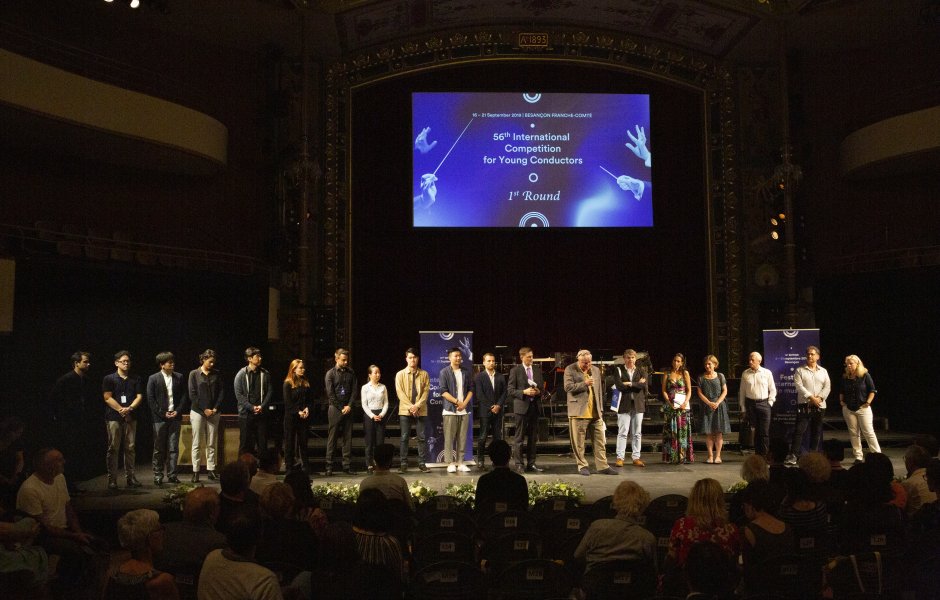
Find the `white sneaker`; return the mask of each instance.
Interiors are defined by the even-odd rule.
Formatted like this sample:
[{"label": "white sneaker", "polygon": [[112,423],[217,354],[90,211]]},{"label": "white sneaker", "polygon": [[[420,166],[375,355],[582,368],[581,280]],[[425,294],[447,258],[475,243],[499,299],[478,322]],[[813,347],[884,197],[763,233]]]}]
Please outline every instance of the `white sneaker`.
[{"label": "white sneaker", "polygon": [[454,464],[450,464],[447,469],[447,472],[450,473],[456,473],[457,469],[455,465]]},{"label": "white sneaker", "polygon": [[461,472],[470,472],[471,470],[469,467],[463,464],[461,464],[456,468]]},{"label": "white sneaker", "polygon": [[798,464],[797,458],[794,454],[789,454],[786,458],[784,462],[785,465],[790,465],[794,466]]}]

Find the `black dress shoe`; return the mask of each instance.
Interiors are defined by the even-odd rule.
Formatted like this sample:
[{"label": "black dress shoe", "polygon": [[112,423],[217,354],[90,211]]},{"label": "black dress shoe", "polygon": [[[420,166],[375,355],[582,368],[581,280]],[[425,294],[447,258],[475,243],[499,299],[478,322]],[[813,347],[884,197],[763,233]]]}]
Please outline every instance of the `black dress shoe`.
[{"label": "black dress shoe", "polygon": [[162,478],[154,478],[154,485],[157,487],[161,487],[163,486],[163,482]]},{"label": "black dress shoe", "polygon": [[173,475],[174,476],[171,476],[166,480],[170,483],[175,484],[179,484],[180,482],[179,478],[177,476]]},{"label": "black dress shoe", "polygon": [[208,479],[212,481],[215,481],[219,478],[214,470],[209,470],[208,473]]},{"label": "black dress shoe", "polygon": [[198,483],[200,480],[200,476],[198,472],[194,472],[191,478],[191,482],[194,483]]},{"label": "black dress shoe", "polygon": [[428,473],[432,470],[424,464],[423,463],[418,465],[418,467],[421,472],[426,473]]},{"label": "black dress shoe", "polygon": [[329,477],[333,476],[333,470],[330,468],[329,468],[325,470],[324,475],[324,476]]},{"label": "black dress shoe", "polygon": [[357,472],[353,470],[350,468],[344,468],[342,472],[348,475],[357,475]]},{"label": "black dress shoe", "polygon": [[544,469],[539,467],[535,464],[534,463],[526,467],[526,472],[544,472]]},{"label": "black dress shoe", "polygon": [[128,488],[138,488],[142,487],[142,484],[134,477],[130,477],[126,479],[126,483]]},{"label": "black dress shoe", "polygon": [[116,481],[110,479],[107,485],[107,486],[109,490],[117,490],[117,485]]},{"label": "black dress shoe", "polygon": [[403,464],[400,464],[398,468],[398,473],[399,473],[403,474],[407,472],[407,466]]}]

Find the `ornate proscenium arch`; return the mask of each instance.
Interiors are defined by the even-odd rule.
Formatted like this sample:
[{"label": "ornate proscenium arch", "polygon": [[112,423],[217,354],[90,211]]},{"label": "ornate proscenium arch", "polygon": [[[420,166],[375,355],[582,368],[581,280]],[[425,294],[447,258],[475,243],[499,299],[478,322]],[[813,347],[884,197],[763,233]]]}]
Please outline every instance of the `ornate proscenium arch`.
[{"label": "ornate proscenium arch", "polygon": [[352,91],[361,86],[422,71],[473,62],[519,60],[560,61],[585,64],[661,80],[703,93],[706,149],[706,201],[708,253],[708,345],[729,365],[740,364],[743,322],[741,276],[743,264],[739,240],[739,199],[734,147],[735,123],[731,73],[717,60],[657,42],[603,32],[548,29],[548,47],[536,50],[519,46],[519,35],[527,30],[510,27],[452,31],[444,34],[418,38],[349,56],[329,67],[326,74],[325,189],[321,209],[318,269],[314,279],[322,283],[316,299],[333,321],[336,344],[345,345],[351,341],[350,248],[351,181],[350,99]]}]

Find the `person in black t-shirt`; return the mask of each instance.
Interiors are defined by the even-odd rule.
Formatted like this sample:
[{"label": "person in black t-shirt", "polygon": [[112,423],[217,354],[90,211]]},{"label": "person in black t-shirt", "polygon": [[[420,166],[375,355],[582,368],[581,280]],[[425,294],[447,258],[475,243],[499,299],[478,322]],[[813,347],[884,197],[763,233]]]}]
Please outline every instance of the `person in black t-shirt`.
[{"label": "person in black t-shirt", "polygon": [[128,489],[142,486],[135,476],[135,445],[137,421],[135,411],[143,400],[139,378],[130,375],[131,357],[129,352],[122,350],[115,354],[116,371],[104,378],[102,386],[104,401],[106,405],[106,423],[108,435],[107,463],[108,475],[108,488],[112,490],[117,489],[116,474],[118,463],[118,453],[123,449],[125,475]]}]

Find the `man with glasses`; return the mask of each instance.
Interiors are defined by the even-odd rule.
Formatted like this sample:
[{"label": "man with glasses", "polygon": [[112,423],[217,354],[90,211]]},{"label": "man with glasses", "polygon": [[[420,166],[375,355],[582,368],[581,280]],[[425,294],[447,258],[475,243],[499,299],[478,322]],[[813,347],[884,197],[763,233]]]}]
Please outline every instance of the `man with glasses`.
[{"label": "man with glasses", "polygon": [[796,424],[791,442],[790,452],[785,461],[786,465],[795,466],[801,453],[803,436],[808,426],[810,430],[810,438],[809,451],[814,452],[818,451],[822,435],[823,416],[826,409],[826,400],[831,390],[831,383],[827,370],[817,363],[821,355],[817,346],[808,346],[806,353],[806,364],[797,368],[794,374],[794,384],[797,391],[798,409]]},{"label": "man with glasses", "polygon": [[137,422],[134,413],[142,401],[142,396],[139,378],[130,374],[131,356],[129,352],[123,350],[115,353],[115,363],[116,371],[106,376],[102,385],[104,401],[106,405],[106,422],[108,437],[107,459],[108,483],[108,490],[117,490],[116,475],[118,463],[118,453],[123,449],[124,465],[127,488],[141,488],[141,483],[135,478],[135,443]]}]

